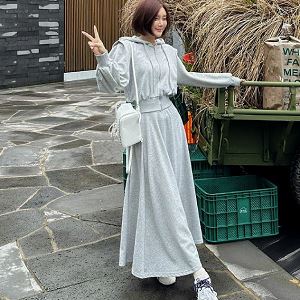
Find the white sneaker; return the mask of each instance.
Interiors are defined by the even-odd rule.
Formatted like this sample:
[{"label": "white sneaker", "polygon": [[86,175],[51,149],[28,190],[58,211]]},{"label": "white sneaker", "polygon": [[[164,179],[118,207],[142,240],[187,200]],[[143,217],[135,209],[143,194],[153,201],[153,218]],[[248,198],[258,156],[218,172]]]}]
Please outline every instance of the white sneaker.
[{"label": "white sneaker", "polygon": [[197,279],[194,282],[194,289],[197,295],[197,300],[218,300],[217,295],[217,294],[212,287],[210,278],[207,278],[203,280]]},{"label": "white sneaker", "polygon": [[176,277],[157,277],[158,280],[161,284],[166,285],[171,285],[175,283],[176,281]]}]

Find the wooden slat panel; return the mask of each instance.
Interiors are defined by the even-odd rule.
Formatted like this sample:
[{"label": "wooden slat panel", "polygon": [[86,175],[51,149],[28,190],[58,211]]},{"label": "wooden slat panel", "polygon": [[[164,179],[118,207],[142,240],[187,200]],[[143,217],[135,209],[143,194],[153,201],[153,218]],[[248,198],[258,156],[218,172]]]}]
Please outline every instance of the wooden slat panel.
[{"label": "wooden slat panel", "polygon": [[120,36],[119,13],[126,0],[65,0],[65,72],[71,72],[95,69],[96,65],[95,59],[87,44],[87,40],[81,33],[82,30],[93,34],[93,25],[95,24],[98,29],[100,37],[109,51],[112,45]]}]

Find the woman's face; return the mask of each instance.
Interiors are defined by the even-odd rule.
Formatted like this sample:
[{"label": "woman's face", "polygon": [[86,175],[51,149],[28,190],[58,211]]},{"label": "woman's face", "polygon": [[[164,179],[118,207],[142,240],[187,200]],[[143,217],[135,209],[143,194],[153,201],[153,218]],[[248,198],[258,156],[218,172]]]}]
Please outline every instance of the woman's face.
[{"label": "woman's face", "polygon": [[161,37],[167,25],[167,15],[165,9],[162,7],[157,14],[152,24],[151,29],[152,34],[157,38]]}]

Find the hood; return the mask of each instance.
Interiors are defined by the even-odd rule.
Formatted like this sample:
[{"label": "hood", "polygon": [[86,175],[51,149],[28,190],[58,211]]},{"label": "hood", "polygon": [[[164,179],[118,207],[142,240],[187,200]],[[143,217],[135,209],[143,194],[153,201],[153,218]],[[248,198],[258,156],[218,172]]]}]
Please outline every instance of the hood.
[{"label": "hood", "polygon": [[[131,36],[133,37],[122,37],[118,40],[122,42],[123,41],[129,41],[137,43],[144,44],[152,45],[153,44],[149,42],[144,40],[140,37],[136,36]],[[165,44],[164,40],[161,38],[157,39],[156,40],[156,45],[160,45]]]},{"label": "hood", "polygon": [[[166,47],[163,46],[165,43],[163,39],[161,38],[155,40],[155,45],[150,42],[144,40],[140,37],[136,36],[131,36],[133,37],[121,37],[118,42],[123,43],[133,42],[139,44],[144,48],[145,54],[145,58],[149,60],[151,66],[153,71],[152,73],[154,74],[156,73],[155,68],[154,61],[158,62],[157,61],[156,52],[151,50],[153,50],[157,49],[156,47],[162,48],[161,49],[163,54],[166,58],[169,70],[169,74],[171,74],[171,68],[169,59],[167,54],[166,53]],[[155,89],[156,88],[156,84],[154,82],[154,75],[153,78],[153,84],[151,88],[151,94],[155,94],[154,88]],[[168,86],[172,88],[171,78],[172,77],[168,76]]]}]

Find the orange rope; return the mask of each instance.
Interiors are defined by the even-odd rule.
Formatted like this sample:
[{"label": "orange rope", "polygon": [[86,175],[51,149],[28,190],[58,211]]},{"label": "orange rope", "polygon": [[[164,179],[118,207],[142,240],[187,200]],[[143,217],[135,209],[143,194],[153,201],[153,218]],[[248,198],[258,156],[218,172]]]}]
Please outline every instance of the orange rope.
[{"label": "orange rope", "polygon": [[196,143],[196,142],[192,134],[192,116],[191,112],[188,112],[188,121],[184,126],[185,131],[186,135],[187,141],[188,144],[192,144]]}]

